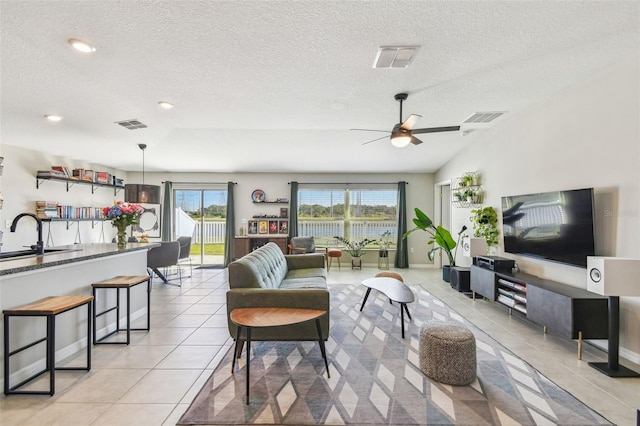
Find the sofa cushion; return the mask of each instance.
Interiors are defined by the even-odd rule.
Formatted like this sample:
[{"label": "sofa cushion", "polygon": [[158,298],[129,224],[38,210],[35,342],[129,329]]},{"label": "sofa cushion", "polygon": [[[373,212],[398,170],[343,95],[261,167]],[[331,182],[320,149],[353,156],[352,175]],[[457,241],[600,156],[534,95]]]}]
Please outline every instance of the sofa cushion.
[{"label": "sofa cushion", "polygon": [[326,282],[322,281],[317,277],[307,277],[305,278],[296,278],[286,279],[281,282],[279,289],[322,289],[326,290],[327,288]]},{"label": "sofa cushion", "polygon": [[308,278],[322,278],[326,281],[326,269],[322,268],[308,268],[304,269],[297,269],[289,270],[286,275],[284,279]]},{"label": "sofa cushion", "polygon": [[229,282],[231,288],[244,288],[248,287],[259,288],[278,288],[281,282],[285,278],[287,271],[287,262],[280,248],[274,243],[268,243],[268,244],[253,252],[229,264]]}]

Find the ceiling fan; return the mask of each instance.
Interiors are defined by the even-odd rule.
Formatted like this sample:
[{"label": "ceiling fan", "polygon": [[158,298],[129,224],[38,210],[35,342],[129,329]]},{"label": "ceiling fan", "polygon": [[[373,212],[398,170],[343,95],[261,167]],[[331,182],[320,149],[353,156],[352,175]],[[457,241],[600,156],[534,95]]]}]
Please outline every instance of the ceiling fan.
[{"label": "ceiling fan", "polygon": [[[400,102],[400,106],[399,123],[395,125],[391,131],[367,129],[352,129],[350,130],[368,131],[372,131],[390,133],[390,139],[392,144],[397,147],[404,147],[411,143],[415,145],[423,143],[423,141],[413,136],[413,134],[458,131],[460,126],[435,127],[427,128],[413,129],[413,127],[421,116],[416,114],[412,114],[402,123],[402,104],[408,97],[408,93],[399,93],[394,96],[395,100]],[[384,136],[361,144],[364,145],[386,138],[388,136]]]}]

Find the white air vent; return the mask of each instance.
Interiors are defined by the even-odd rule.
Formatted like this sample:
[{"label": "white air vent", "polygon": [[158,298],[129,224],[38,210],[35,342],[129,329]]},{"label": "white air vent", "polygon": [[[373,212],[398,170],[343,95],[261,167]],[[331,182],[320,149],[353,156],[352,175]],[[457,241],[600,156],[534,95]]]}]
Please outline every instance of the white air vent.
[{"label": "white air vent", "polygon": [[143,128],[147,128],[147,125],[146,125],[139,121],[135,119],[131,119],[133,120],[128,120],[117,122],[116,123],[130,130],[140,129]]},{"label": "white air vent", "polygon": [[490,122],[494,120],[504,114],[506,112],[477,112],[462,122],[465,123],[476,123],[485,124]]},{"label": "white air vent", "polygon": [[408,67],[420,46],[381,46],[379,49],[372,68],[404,68]]}]

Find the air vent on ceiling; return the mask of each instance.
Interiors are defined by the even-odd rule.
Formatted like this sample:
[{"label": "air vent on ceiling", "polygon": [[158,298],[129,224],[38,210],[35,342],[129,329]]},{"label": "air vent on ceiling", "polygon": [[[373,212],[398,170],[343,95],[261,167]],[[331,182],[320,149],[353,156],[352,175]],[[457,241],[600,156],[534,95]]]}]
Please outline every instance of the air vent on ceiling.
[{"label": "air vent on ceiling", "polygon": [[133,120],[128,120],[116,122],[116,124],[118,124],[130,130],[141,129],[141,128],[145,128],[148,126],[135,119],[131,119]]},{"label": "air vent on ceiling", "polygon": [[407,68],[414,57],[419,47],[419,46],[381,46],[379,49],[372,68]]},{"label": "air vent on ceiling", "polygon": [[485,124],[490,122],[494,120],[504,114],[506,112],[477,112],[462,122],[465,123],[478,123]]}]

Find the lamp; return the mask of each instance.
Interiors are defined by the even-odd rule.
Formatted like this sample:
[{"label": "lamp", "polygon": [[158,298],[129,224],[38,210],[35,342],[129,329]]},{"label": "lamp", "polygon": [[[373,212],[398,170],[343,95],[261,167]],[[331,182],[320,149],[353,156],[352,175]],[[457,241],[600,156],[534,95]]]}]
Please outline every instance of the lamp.
[{"label": "lamp", "polygon": [[406,147],[410,142],[411,140],[411,135],[407,133],[403,133],[399,132],[391,135],[391,142],[393,146],[400,148]]},{"label": "lamp", "polygon": [[640,260],[636,259],[608,257],[587,256],[587,290],[602,295],[608,296],[608,362],[590,362],[589,365],[601,372],[611,377],[640,377],[638,373],[619,364],[619,296],[640,296],[640,286],[637,281],[640,274]]},{"label": "lamp", "polygon": [[144,162],[144,151],[148,145],[145,144],[138,144],[139,148],[141,149],[143,154],[142,173],[142,184],[125,184],[125,201],[133,203],[154,204],[160,204],[160,186],[154,185],[145,185],[144,180],[145,169]]}]

